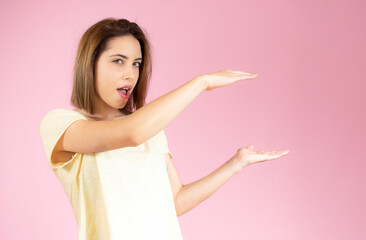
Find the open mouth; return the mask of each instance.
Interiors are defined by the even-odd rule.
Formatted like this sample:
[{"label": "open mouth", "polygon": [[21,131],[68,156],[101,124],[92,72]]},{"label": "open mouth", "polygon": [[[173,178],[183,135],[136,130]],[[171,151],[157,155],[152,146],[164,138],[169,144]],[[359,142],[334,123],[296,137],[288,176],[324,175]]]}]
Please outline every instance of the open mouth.
[{"label": "open mouth", "polygon": [[131,93],[132,85],[125,85],[117,89],[118,91],[124,94],[128,94],[130,91]]},{"label": "open mouth", "polygon": [[126,85],[117,89],[118,94],[123,98],[129,98],[130,95],[132,90],[132,85]]},{"label": "open mouth", "polygon": [[130,89],[131,88],[120,88],[116,90],[119,90],[117,91],[123,94],[128,95],[128,93]]}]

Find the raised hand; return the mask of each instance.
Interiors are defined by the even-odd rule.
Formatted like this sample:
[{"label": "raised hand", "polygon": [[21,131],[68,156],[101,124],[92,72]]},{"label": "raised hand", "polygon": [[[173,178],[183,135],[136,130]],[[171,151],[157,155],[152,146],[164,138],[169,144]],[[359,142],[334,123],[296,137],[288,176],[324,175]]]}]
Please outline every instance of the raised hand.
[{"label": "raised hand", "polygon": [[226,86],[232,84],[237,81],[242,80],[247,80],[252,79],[258,76],[258,74],[253,74],[240,71],[224,70],[216,72],[214,72],[209,74],[205,74],[198,76],[201,78],[206,82],[206,90],[211,90],[215,88]]}]

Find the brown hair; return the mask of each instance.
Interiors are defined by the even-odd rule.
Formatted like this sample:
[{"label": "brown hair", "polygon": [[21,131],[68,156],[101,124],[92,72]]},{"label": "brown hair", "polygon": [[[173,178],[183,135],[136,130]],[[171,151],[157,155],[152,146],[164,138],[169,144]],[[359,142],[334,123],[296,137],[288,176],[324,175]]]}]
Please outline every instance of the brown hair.
[{"label": "brown hair", "polygon": [[78,47],[74,68],[73,85],[71,100],[71,104],[76,107],[83,110],[92,115],[95,113],[95,102],[97,97],[94,74],[96,62],[101,53],[106,50],[108,42],[111,38],[123,36],[127,35],[131,35],[139,41],[141,47],[142,57],[143,60],[139,70],[139,78],[132,94],[124,108],[118,110],[121,112],[129,114],[138,109],[144,106],[152,69],[151,64],[151,46],[143,31],[135,22],[131,22],[125,19],[106,18],[93,25],[83,34]]}]

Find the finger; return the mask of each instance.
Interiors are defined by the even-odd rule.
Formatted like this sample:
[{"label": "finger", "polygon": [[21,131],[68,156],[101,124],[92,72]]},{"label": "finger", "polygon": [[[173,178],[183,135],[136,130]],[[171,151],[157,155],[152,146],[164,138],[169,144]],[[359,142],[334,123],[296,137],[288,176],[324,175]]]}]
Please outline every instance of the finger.
[{"label": "finger", "polygon": [[256,75],[242,75],[238,76],[239,78],[239,80],[245,80],[250,79],[250,80],[255,78],[258,76]]},{"label": "finger", "polygon": [[285,152],[281,151],[272,151],[269,153],[276,154],[274,155],[279,154],[283,154]]},{"label": "finger", "polygon": [[287,153],[283,151],[272,151],[267,153],[271,156],[283,155]]},{"label": "finger", "polygon": [[259,74],[244,73],[233,73],[234,76],[239,78],[239,80],[252,79],[257,77],[258,75]]},{"label": "finger", "polygon": [[249,73],[241,71],[232,71],[230,72],[239,74],[248,75],[257,75],[259,74],[253,73]]},{"label": "finger", "polygon": [[268,161],[276,159],[280,157],[281,156],[275,155],[271,156],[269,155],[262,155],[262,157],[260,159],[256,160],[257,163],[260,162]]},{"label": "finger", "polygon": [[282,156],[282,154],[277,152],[278,151],[274,151],[266,152],[260,151],[259,154],[260,158],[259,162],[260,161],[272,160],[278,158]]},{"label": "finger", "polygon": [[266,160],[273,160],[278,158],[282,156],[278,154],[268,155],[268,153],[265,157]]},{"label": "finger", "polygon": [[259,75],[246,75],[244,79],[250,79],[255,78]]},{"label": "finger", "polygon": [[268,151],[265,153],[271,154],[269,155],[283,154],[287,154],[290,152],[287,150],[282,150],[280,151]]},{"label": "finger", "polygon": [[[256,163],[265,161],[277,159],[284,155],[283,151],[257,151],[256,153],[258,154],[257,157]],[[288,151],[287,149],[286,151]]]},{"label": "finger", "polygon": [[271,159],[276,158],[278,158],[286,154],[287,154],[287,152],[279,151],[274,151],[270,152],[267,154]]},{"label": "finger", "polygon": [[232,76],[234,77],[234,81],[250,80],[251,80],[257,77],[258,76],[250,75],[238,75],[240,74]]},{"label": "finger", "polygon": [[271,151],[267,153],[267,154],[271,156],[274,155],[278,155],[279,154],[278,151]]}]

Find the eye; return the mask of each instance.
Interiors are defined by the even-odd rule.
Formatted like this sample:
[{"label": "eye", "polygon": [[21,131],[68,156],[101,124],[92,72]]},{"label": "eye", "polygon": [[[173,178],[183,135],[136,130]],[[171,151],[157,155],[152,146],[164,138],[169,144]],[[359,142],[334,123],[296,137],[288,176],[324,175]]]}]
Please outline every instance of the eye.
[{"label": "eye", "polygon": [[[114,62],[118,64],[123,63],[123,60],[121,59],[117,59],[112,62]],[[135,64],[138,64],[134,66],[139,67],[141,66],[141,63],[140,62],[135,62]]]},{"label": "eye", "polygon": [[114,62],[119,63],[118,61],[121,61],[120,64],[121,62],[122,64],[122,59],[117,59],[112,62]]}]

